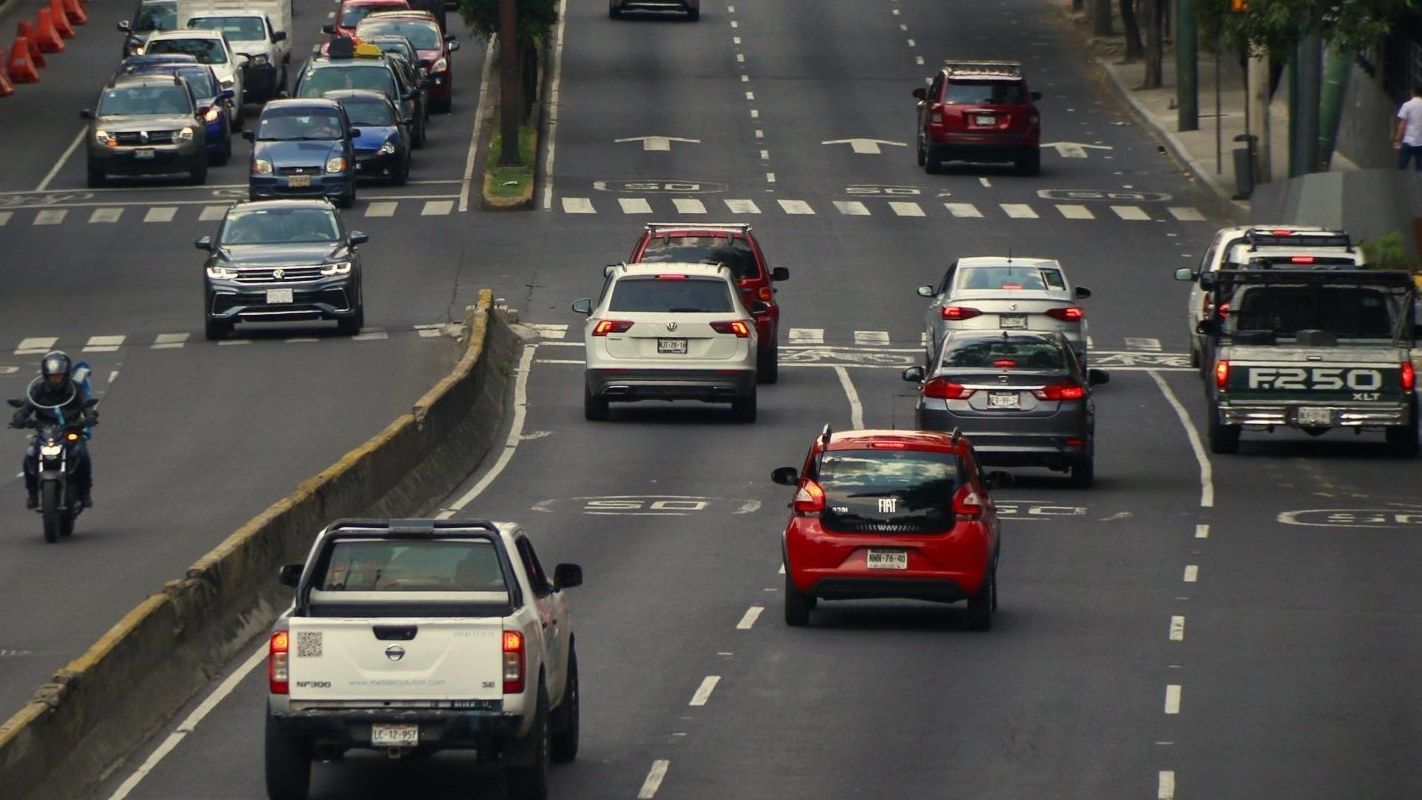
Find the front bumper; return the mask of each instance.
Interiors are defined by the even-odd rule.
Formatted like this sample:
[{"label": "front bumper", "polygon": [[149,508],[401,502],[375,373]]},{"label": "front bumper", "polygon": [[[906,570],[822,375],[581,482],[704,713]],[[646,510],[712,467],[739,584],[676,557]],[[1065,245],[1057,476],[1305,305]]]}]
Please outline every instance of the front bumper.
[{"label": "front bumper", "polygon": [[[1402,426],[1410,424],[1411,414],[1410,404],[1406,402],[1382,404],[1335,405],[1321,404],[1268,404],[1264,403],[1242,404],[1220,402],[1218,406],[1219,422],[1225,425],[1301,428],[1336,427],[1379,427]],[[1302,408],[1329,410],[1330,423],[1326,425],[1301,425],[1298,420]]]},{"label": "front bumper", "polygon": [[431,82],[427,90],[428,100],[442,106],[446,105],[451,101],[452,93],[452,71],[448,70],[441,73],[430,73]]},{"label": "front bumper", "polygon": [[271,713],[268,718],[280,732],[316,747],[370,748],[372,723],[415,724],[419,726],[419,748],[426,749],[492,749],[517,737],[522,720],[518,716],[498,710],[386,709],[330,708]]},{"label": "front bumper", "polygon": [[398,150],[394,153],[386,154],[375,151],[362,152],[358,151],[355,154],[356,174],[357,178],[389,178],[398,173],[404,157],[403,153]]},{"label": "front bumper", "polygon": [[[201,143],[195,140],[181,144],[140,147],[124,147],[106,148],[102,151],[90,150],[89,165],[109,176],[139,177],[185,173],[197,167],[206,157],[205,141]],[[150,156],[140,157],[139,152],[149,151]]]},{"label": "front bumper", "polygon": [[[327,173],[302,176],[272,175],[253,175],[249,177],[249,194],[252,199],[271,199],[295,197],[324,197],[335,199],[349,196],[354,193],[354,173],[348,170],[344,173]],[[306,177],[311,180],[308,186],[292,186],[291,177]]]},{"label": "front bumper", "polygon": [[[361,300],[358,282],[352,275],[318,281],[284,284],[246,284],[233,281],[207,281],[205,310],[208,319],[232,322],[253,321],[341,320],[359,313]],[[269,302],[268,292],[274,289],[291,289],[292,303]]]},{"label": "front bumper", "polygon": [[755,389],[756,374],[754,369],[639,369],[595,368],[586,370],[586,387],[593,396],[615,401],[660,400],[698,400],[710,402],[728,402],[749,396]]}]

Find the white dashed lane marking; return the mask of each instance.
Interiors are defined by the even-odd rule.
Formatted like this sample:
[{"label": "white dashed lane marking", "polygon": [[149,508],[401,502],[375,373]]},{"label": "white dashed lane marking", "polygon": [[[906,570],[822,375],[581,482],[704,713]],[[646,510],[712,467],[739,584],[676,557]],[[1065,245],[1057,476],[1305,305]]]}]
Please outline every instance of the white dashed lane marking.
[{"label": "white dashed lane marking", "polygon": [[55,225],[62,224],[68,213],[66,209],[43,209],[36,214],[34,223],[36,226]]},{"label": "white dashed lane marking", "polygon": [[651,214],[652,210],[648,201],[642,198],[618,198],[618,202],[624,214]]},{"label": "white dashed lane marking", "polygon": [[591,214],[596,212],[589,198],[574,197],[563,197],[562,202],[563,212],[573,214]]},{"label": "white dashed lane marking", "polygon": [[834,205],[841,214],[853,216],[869,216],[870,212],[866,206],[861,201],[834,201]]},{"label": "white dashed lane marking", "polygon": [[1169,639],[1172,641],[1183,641],[1184,637],[1185,621],[1185,617],[1177,615],[1171,617],[1169,632]]},{"label": "white dashed lane marking", "polygon": [[32,337],[22,339],[14,352],[15,355],[23,355],[44,354],[53,348],[58,339],[57,337]]},{"label": "white dashed lane marking", "polygon": [[868,330],[857,330],[853,332],[855,345],[864,346],[887,347],[891,343],[888,331]]},{"label": "white dashed lane marking", "polygon": [[1058,210],[1064,218],[1079,220],[1089,220],[1094,219],[1094,215],[1086,206],[1077,204],[1060,204],[1056,206]]},{"label": "white dashed lane marking", "polygon": [[707,213],[707,209],[701,200],[693,198],[674,198],[673,203],[678,213],[683,214],[703,214]]},{"label": "white dashed lane marking", "polygon": [[145,223],[163,223],[172,222],[176,215],[178,208],[171,206],[150,207],[145,214],[143,221]]},{"label": "white dashed lane marking", "polygon": [[1028,204],[1002,203],[998,205],[1008,217],[1016,219],[1033,219],[1038,218],[1037,213]]},{"label": "white dashed lane marking", "polygon": [[725,202],[730,212],[736,214],[760,214],[761,210],[753,200],[747,199],[726,199]]},{"label": "white dashed lane marking", "polygon": [[897,216],[906,217],[924,217],[925,213],[918,203],[907,201],[890,201],[889,206]]},{"label": "white dashed lane marking", "polygon": [[1164,713],[1171,715],[1180,714],[1181,696],[1182,687],[1177,684],[1171,684],[1166,686],[1164,706]]},{"label": "white dashed lane marking", "polygon": [[208,222],[220,220],[225,216],[228,206],[218,205],[211,205],[203,207],[199,217],[199,221],[204,222]]},{"label": "white dashed lane marking", "polygon": [[696,707],[704,707],[709,700],[711,695],[721,678],[716,675],[711,675],[705,677],[694,693],[689,703],[689,706]]},{"label": "white dashed lane marking", "polygon": [[398,205],[398,201],[374,201],[369,203],[365,211],[365,216],[369,218],[374,217],[378,218],[385,217],[391,217],[394,215]]},{"label": "white dashed lane marking", "polygon": [[736,626],[737,630],[748,630],[752,628],[765,609],[761,606],[751,606],[744,614]]},{"label": "white dashed lane marking", "polygon": [[421,211],[421,216],[441,216],[448,215],[452,212],[454,205],[454,200],[427,200]]},{"label": "white dashed lane marking", "polygon": [[811,206],[806,202],[798,200],[788,200],[782,199],[777,201],[786,214],[795,215],[811,215],[815,213]]},{"label": "white dashed lane marking", "polygon": [[191,334],[185,333],[164,333],[156,336],[152,349],[170,349],[181,348],[188,340]]},{"label": "white dashed lane marking", "polygon": [[973,205],[969,203],[944,203],[945,207],[952,216],[959,218],[982,218],[983,214]]},{"label": "white dashed lane marking", "polygon": [[0,227],[7,225],[14,213],[10,211],[0,211]]},{"label": "white dashed lane marking", "polygon": [[1183,581],[1186,582],[1193,583],[1198,581],[1198,577],[1199,567],[1196,565],[1188,565],[1184,568],[1183,577]]},{"label": "white dashed lane marking", "polygon": [[124,209],[120,207],[109,207],[105,208],[98,208],[93,211],[88,220],[89,224],[102,223],[117,223],[122,215]]},{"label": "white dashed lane marking", "polygon": [[1168,211],[1176,220],[1190,222],[1204,221],[1204,217],[1197,209],[1189,207],[1168,207]]},{"label": "white dashed lane marking", "polygon": [[123,344],[126,337],[122,335],[113,335],[111,336],[92,336],[81,350],[84,352],[113,352],[118,350]]},{"label": "white dashed lane marking", "polygon": [[1137,206],[1121,205],[1112,205],[1111,208],[1117,215],[1120,219],[1130,221],[1149,221],[1151,218],[1144,210]]}]

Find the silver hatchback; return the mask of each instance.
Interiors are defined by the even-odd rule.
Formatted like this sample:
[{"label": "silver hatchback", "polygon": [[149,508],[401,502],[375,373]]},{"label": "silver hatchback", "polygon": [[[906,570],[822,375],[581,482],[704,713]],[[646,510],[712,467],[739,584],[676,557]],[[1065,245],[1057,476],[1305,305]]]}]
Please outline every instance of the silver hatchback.
[{"label": "silver hatchback", "polygon": [[1110,378],[1103,370],[1085,370],[1062,334],[1000,331],[957,331],[949,333],[931,370],[915,366],[903,371],[903,380],[920,383],[915,419],[920,429],[942,431],[959,430],[970,436],[983,465],[1046,467],[1058,471],[1069,471],[1074,485],[1088,487],[1094,480],[1094,408],[1090,387],[1106,383]]}]

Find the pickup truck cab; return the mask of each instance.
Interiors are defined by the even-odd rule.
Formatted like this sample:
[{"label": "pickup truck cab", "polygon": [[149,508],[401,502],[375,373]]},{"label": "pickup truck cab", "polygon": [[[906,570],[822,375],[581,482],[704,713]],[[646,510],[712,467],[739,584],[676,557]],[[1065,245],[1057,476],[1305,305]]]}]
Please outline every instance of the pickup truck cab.
[{"label": "pickup truck cab", "polygon": [[312,760],[334,760],[349,748],[380,750],[395,758],[450,749],[475,749],[480,759],[502,761],[511,798],[546,798],[549,761],[573,761],[579,745],[579,688],[573,619],[563,590],[582,584],[581,567],[561,563],[548,578],[527,536],[518,525],[480,520],[339,520],[320,532],[305,563],[283,566],[280,579],[297,590],[293,604],[275,624],[269,641],[265,761],[267,792],[272,800],[302,800],[308,796]]}]

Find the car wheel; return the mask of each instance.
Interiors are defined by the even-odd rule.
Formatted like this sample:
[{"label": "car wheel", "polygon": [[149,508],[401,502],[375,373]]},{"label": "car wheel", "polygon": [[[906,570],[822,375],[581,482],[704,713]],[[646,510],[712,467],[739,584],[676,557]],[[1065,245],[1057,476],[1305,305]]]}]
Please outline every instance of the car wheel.
[{"label": "car wheel", "polygon": [[232,324],[223,320],[217,320],[209,319],[205,321],[205,338],[210,341],[218,341],[227,337],[231,332],[232,328]]},{"label": "car wheel", "polygon": [[917,137],[916,146],[916,155],[917,165],[921,167],[925,166],[926,162],[926,150],[921,131]]},{"label": "car wheel", "polygon": [[1192,336],[1189,351],[1189,365],[1193,368],[1199,369],[1202,364],[1202,357],[1197,343]]},{"label": "car wheel", "polygon": [[359,306],[355,313],[347,317],[339,319],[337,323],[339,334],[347,336],[354,336],[359,334],[364,326],[364,315],[363,306]]},{"label": "car wheel", "polygon": [[1070,481],[1073,486],[1079,488],[1090,488],[1094,482],[1094,452],[1081,457],[1070,466]]},{"label": "car wheel", "polygon": [[90,188],[102,188],[106,186],[108,182],[103,169],[92,164],[89,164],[87,172],[87,186]]},{"label": "car wheel", "polygon": [[413,149],[420,149],[424,147],[426,140],[426,132],[423,124],[412,126],[411,138]]},{"label": "car wheel", "polygon": [[1239,425],[1227,425],[1220,422],[1218,409],[1216,405],[1212,403],[1208,405],[1207,438],[1211,453],[1219,454],[1230,454],[1237,453],[1240,441],[1241,429]]},{"label": "car wheel", "polygon": [[556,763],[568,763],[575,760],[579,748],[580,726],[580,692],[576,651],[570,644],[568,660],[566,684],[563,701],[554,712],[554,731],[551,736],[550,749],[550,759]]},{"label": "car wheel", "polygon": [[610,413],[609,402],[606,398],[593,395],[590,389],[585,386],[584,405],[584,415],[586,420],[593,421],[605,421],[609,419]]},{"label": "car wheel", "polygon": [[402,186],[406,184],[408,180],[409,168],[409,159],[404,159],[392,174],[391,179],[391,184],[395,186]]},{"label": "car wheel", "polygon": [[1414,401],[1410,410],[1409,421],[1406,425],[1385,428],[1385,439],[1388,450],[1395,456],[1403,458],[1416,458],[1419,454],[1419,424],[1417,403]]},{"label": "car wheel", "polygon": [[1015,162],[1018,173],[1025,176],[1036,176],[1040,174],[1040,150],[1034,149],[1025,154]]},{"label": "car wheel", "polygon": [[194,185],[201,185],[205,184],[207,177],[207,158],[205,154],[198,156],[197,163],[189,170],[190,183]]},{"label": "car wheel", "polygon": [[244,121],[243,106],[235,103],[231,110],[230,129],[233,132],[240,132],[244,126]]},{"label": "car wheel", "polygon": [[266,789],[270,800],[306,800],[309,793],[311,766],[310,750],[305,743],[282,732],[269,716],[266,721],[264,751]]},{"label": "car wheel", "polygon": [[992,614],[995,608],[996,585],[995,566],[988,573],[978,593],[968,599],[967,608],[967,626],[969,630],[978,631],[987,631],[991,629],[992,619]]},{"label": "car wheel", "polygon": [[794,627],[805,627],[809,622],[810,613],[814,605],[812,598],[798,590],[790,579],[790,570],[787,564],[786,569],[784,604],[784,618],[786,625]]},{"label": "car wheel", "polygon": [[925,153],[924,169],[927,174],[934,175],[943,173],[943,160],[932,155],[932,153]]},{"label": "car wheel", "polygon": [[550,734],[548,720],[548,700],[546,687],[540,682],[533,724],[528,734],[528,745],[535,749],[530,766],[505,766],[505,774],[509,797],[513,800],[546,800],[548,793],[548,777],[550,757]]},{"label": "car wheel", "polygon": [[778,380],[778,343],[765,350],[760,351],[757,356],[757,382],[763,384],[775,384]]},{"label": "car wheel", "polygon": [[342,195],[337,202],[338,207],[345,209],[349,209],[354,205],[356,198],[356,192],[353,186],[348,194]]},{"label": "car wheel", "polygon": [[748,423],[755,422],[757,415],[757,400],[756,391],[753,386],[749,394],[732,402],[732,414],[738,421]]}]

